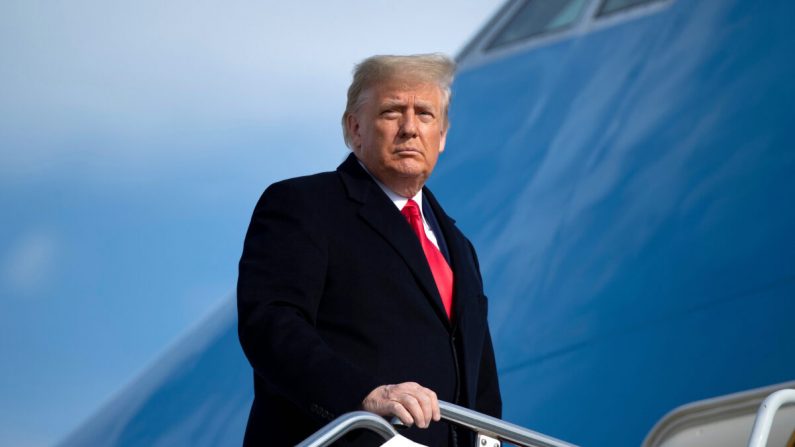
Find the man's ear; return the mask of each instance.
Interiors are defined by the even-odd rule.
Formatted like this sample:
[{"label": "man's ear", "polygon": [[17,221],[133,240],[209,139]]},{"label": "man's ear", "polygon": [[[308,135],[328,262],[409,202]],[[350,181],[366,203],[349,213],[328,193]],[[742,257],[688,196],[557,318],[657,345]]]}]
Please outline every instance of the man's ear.
[{"label": "man's ear", "polygon": [[448,129],[446,129],[442,131],[440,141],[439,148],[438,152],[441,153],[444,151],[446,142],[447,130]]},{"label": "man's ear", "polygon": [[348,134],[350,137],[353,148],[351,149],[358,149],[361,145],[360,127],[358,119],[354,113],[347,113],[345,121],[346,127]]}]

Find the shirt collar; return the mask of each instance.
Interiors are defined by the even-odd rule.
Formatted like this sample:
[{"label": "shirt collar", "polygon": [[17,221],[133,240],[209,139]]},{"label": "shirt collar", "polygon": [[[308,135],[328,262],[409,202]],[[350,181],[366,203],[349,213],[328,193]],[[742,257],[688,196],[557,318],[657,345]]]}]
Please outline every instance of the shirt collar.
[{"label": "shirt collar", "polygon": [[[360,165],[371,177],[399,210],[403,209],[409,199],[394,192],[375,177],[357,157],[357,160]],[[418,206],[421,216],[423,216],[422,205],[422,188],[412,198]]]}]

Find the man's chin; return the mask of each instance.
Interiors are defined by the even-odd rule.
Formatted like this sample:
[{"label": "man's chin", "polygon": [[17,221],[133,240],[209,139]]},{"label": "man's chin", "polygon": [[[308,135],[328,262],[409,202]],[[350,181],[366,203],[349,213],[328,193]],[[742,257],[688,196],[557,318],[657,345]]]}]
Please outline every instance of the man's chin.
[{"label": "man's chin", "polygon": [[393,172],[396,176],[404,179],[408,179],[415,178],[419,180],[424,180],[427,176],[427,167],[423,164],[402,164],[396,167]]}]

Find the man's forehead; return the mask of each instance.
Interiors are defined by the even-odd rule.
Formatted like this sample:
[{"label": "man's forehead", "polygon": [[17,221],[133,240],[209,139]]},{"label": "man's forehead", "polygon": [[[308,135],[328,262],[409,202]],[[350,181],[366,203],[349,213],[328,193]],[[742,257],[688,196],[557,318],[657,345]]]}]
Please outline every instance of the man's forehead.
[{"label": "man's forehead", "polygon": [[438,85],[426,82],[415,82],[391,81],[376,84],[367,89],[365,93],[369,99],[376,99],[380,101],[405,101],[409,96],[415,98],[415,100],[424,102],[437,101],[441,99],[441,90]]}]

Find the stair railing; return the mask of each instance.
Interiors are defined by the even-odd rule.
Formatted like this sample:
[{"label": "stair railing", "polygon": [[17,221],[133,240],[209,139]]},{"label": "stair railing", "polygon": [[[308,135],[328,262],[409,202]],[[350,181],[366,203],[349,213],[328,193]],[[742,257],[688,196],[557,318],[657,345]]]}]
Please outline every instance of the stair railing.
[{"label": "stair railing", "polygon": [[[577,447],[572,444],[554,438],[522,427],[448,402],[440,401],[441,419],[472,430],[478,435],[478,447],[499,447],[501,441],[509,442],[521,447]],[[358,411],[341,415],[295,447],[325,447],[349,432],[356,429],[367,429],[379,434],[386,442],[398,433],[393,426],[383,418],[375,414],[363,411]],[[392,419],[397,422],[396,418]]]},{"label": "stair railing", "polygon": [[791,389],[783,389],[770,394],[761,404],[756,417],[749,441],[748,447],[765,447],[771,430],[774,417],[779,408],[786,404],[795,403],[795,390]]}]

